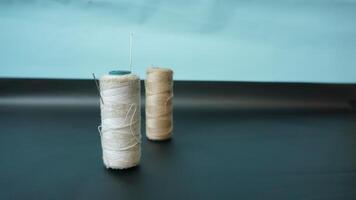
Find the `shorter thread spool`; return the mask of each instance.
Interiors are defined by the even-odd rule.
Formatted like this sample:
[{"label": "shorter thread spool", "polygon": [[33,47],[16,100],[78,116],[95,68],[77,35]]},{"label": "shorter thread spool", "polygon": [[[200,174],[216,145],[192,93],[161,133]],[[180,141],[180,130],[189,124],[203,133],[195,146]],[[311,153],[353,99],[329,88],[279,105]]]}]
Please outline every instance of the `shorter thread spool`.
[{"label": "shorter thread spool", "polygon": [[173,113],[172,115],[173,107],[173,71],[168,68],[154,67],[150,67],[147,71],[147,75],[145,83],[146,99],[146,135],[148,139],[153,140],[166,140],[172,138],[173,126]]},{"label": "shorter thread spool", "polygon": [[100,105],[101,111],[101,125],[99,128],[103,153],[103,160],[104,164],[107,168],[118,169],[123,169],[133,167],[139,164],[141,155],[141,144],[140,121],[140,81],[138,76],[131,74],[127,71],[113,71],[106,75],[102,76],[100,80],[100,90],[102,101]]}]

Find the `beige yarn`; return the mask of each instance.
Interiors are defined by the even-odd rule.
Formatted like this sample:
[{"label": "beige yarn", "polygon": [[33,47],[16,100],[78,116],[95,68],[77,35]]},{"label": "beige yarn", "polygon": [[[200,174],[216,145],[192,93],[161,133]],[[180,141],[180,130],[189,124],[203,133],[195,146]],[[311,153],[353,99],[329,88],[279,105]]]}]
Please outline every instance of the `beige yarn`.
[{"label": "beige yarn", "polygon": [[151,140],[165,140],[171,138],[172,134],[173,126],[172,105],[173,91],[173,70],[166,68],[152,67],[147,70],[147,77],[145,82],[146,96],[146,136]]},{"label": "beige yarn", "polygon": [[140,125],[140,81],[138,76],[131,74],[126,75],[105,75],[100,78],[100,90],[102,101],[100,105],[101,109],[101,125],[99,129],[103,152],[103,162],[107,168],[120,169],[130,168],[139,164],[141,153],[140,140],[141,142]]}]

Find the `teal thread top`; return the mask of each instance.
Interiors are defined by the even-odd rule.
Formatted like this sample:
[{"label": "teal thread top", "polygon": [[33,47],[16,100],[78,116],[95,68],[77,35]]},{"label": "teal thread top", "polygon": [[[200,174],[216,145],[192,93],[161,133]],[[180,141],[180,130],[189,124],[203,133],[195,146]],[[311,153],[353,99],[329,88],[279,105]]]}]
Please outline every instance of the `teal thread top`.
[{"label": "teal thread top", "polygon": [[131,73],[131,71],[123,70],[112,70],[114,71],[110,71],[109,74],[112,75],[126,75]]}]

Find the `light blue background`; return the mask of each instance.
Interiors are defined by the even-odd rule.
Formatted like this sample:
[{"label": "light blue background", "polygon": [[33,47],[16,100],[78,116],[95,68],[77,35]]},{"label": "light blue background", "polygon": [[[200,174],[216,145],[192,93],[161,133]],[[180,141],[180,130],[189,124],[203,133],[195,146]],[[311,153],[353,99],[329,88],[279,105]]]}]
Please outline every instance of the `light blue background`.
[{"label": "light blue background", "polygon": [[150,65],[169,66],[175,70],[175,79],[184,80],[222,80],[247,81],[330,82],[356,83],[356,2],[351,0],[206,0],[195,1],[181,0],[170,1],[166,0],[42,0],[0,0],[0,77],[82,78],[91,78],[92,71],[99,76],[113,69],[128,69],[128,38],[131,31],[135,32],[133,55],[134,72],[145,78],[145,69]]}]

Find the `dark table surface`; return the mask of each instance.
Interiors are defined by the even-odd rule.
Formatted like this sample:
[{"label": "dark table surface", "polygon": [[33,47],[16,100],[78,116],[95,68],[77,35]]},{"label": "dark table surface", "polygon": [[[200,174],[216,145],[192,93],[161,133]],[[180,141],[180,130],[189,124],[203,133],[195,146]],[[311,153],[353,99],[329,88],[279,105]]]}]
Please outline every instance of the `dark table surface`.
[{"label": "dark table surface", "polygon": [[138,167],[122,171],[107,170],[102,163],[100,140],[96,127],[100,121],[99,109],[49,108],[10,108],[2,107],[0,118],[2,129],[0,136],[1,177],[0,182],[0,199],[132,199],[136,198],[149,199],[227,199],[356,199],[356,114],[351,112],[296,112],[264,113],[204,111],[176,111],[174,115],[174,138],[166,142],[152,142],[143,137],[141,163]]},{"label": "dark table surface", "polygon": [[174,136],[172,140],[164,142],[151,142],[146,139],[144,129],[144,111],[142,118],[142,160],[138,167],[123,171],[107,170],[102,163],[100,138],[97,129],[100,121],[99,100],[92,80],[24,80],[0,79],[0,199],[157,199],[276,199],[331,200],[356,199],[356,113],[354,109],[356,85],[290,84],[255,83],[175,82]]}]

